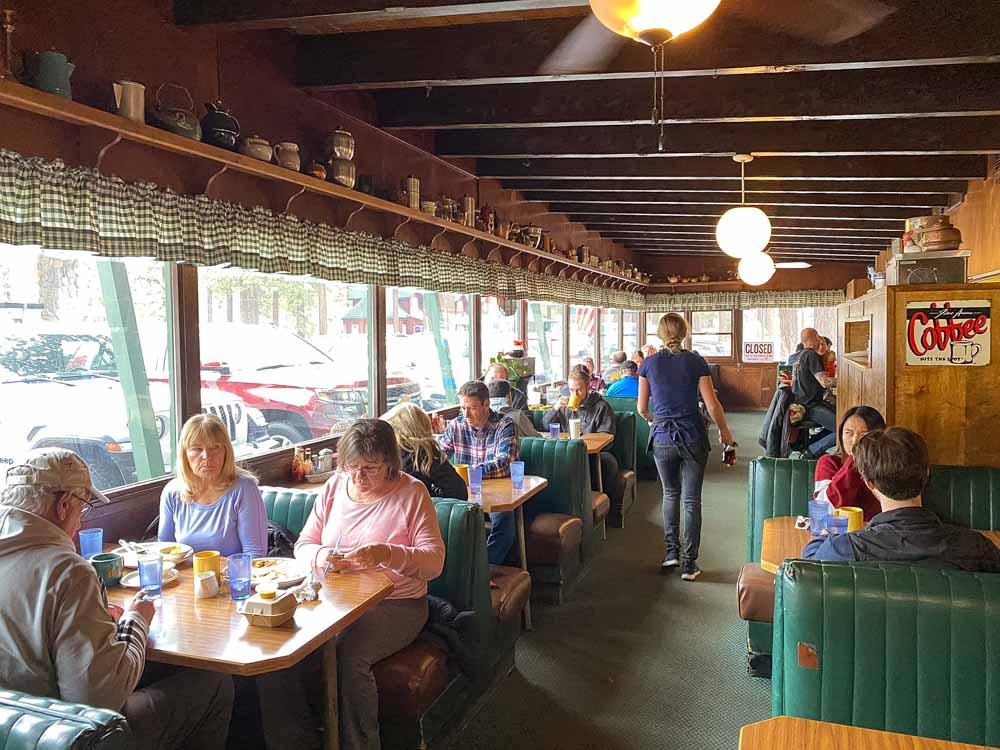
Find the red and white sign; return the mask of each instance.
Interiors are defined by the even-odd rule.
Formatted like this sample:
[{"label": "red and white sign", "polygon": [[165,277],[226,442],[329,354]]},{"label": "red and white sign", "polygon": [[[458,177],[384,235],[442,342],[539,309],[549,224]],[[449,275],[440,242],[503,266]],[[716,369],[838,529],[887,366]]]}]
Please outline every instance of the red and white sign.
[{"label": "red and white sign", "polygon": [[771,363],[775,361],[774,354],[774,346],[773,342],[743,342],[743,363]]},{"label": "red and white sign", "polygon": [[906,365],[951,366],[984,366],[991,363],[991,309],[989,300],[951,300],[953,301],[907,302],[906,351]]}]

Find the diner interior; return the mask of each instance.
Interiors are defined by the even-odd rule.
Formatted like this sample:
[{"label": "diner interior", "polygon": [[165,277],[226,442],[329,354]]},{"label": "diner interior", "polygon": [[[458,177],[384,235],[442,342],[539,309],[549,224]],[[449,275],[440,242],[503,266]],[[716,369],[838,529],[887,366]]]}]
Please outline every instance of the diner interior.
[{"label": "diner interior", "polygon": [[[992,300],[1000,301],[1000,2],[991,0],[432,0],[0,0],[0,579],[0,750],[149,747],[626,750],[753,750],[848,747],[947,750],[1000,746],[1000,360],[992,362]],[[896,557],[874,535],[918,511],[944,540]],[[103,633],[60,659],[51,632]]]}]

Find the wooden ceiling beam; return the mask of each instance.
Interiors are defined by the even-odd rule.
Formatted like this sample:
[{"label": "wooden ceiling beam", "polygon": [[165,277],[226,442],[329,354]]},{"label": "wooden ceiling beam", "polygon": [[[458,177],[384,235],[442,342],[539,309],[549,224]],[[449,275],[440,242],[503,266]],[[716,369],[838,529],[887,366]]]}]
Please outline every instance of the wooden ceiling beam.
[{"label": "wooden ceiling beam", "polygon": [[[716,206],[700,204],[654,205],[597,205],[566,203],[549,203],[549,210],[554,213],[575,214],[585,213],[591,216],[605,215],[624,218],[638,216],[720,216],[734,206]],[[784,217],[804,219],[883,220],[896,220],[903,221],[908,218],[924,215],[920,210],[890,207],[860,207],[768,206],[763,208],[769,217]]]},{"label": "wooden ceiling beam", "polygon": [[[772,235],[770,246],[800,247],[823,246],[832,246],[848,248],[857,248],[862,250],[874,248],[876,252],[883,250],[888,245],[888,241],[884,239],[855,239],[847,240],[840,238],[828,237],[801,238]],[[653,244],[691,244],[701,246],[718,246],[714,235],[687,235],[681,234],[665,236],[639,234],[601,233],[607,238],[623,244],[640,244],[644,243]]]},{"label": "wooden ceiling beam", "polygon": [[[775,218],[772,224],[772,237],[796,237],[827,240],[832,238],[837,240],[852,241],[857,239],[877,241],[884,244],[899,235],[897,229],[853,229],[810,227],[787,227],[776,225],[777,221],[783,223],[789,220]],[[715,224],[693,225],[671,225],[666,227],[645,225],[623,225],[608,223],[590,225],[597,231],[609,237],[626,235],[648,237],[663,237],[680,236],[693,238],[702,237],[715,238]]]},{"label": "wooden ceiling beam", "polygon": [[[718,222],[718,216],[699,216],[689,215],[668,217],[660,216],[610,216],[604,215],[592,216],[585,213],[577,213],[569,216],[570,221],[585,224],[587,229],[601,232],[613,229],[674,230],[694,229],[699,231],[707,227],[713,231]],[[888,240],[902,235],[904,228],[904,220],[837,220],[817,218],[805,219],[771,216],[772,231],[789,228],[834,233],[852,231],[876,232],[887,235]]]},{"label": "wooden ceiling beam", "polygon": [[[746,204],[764,207],[773,205],[865,207],[878,206],[924,209],[942,208],[950,205],[950,196],[937,194],[865,195],[850,195],[815,193],[809,194],[771,194],[749,193]],[[578,204],[628,205],[656,205],[699,204],[729,207],[740,204],[740,193],[713,193],[703,192],[630,194],[613,191],[602,193],[567,193],[553,190],[526,194],[532,200]]]},{"label": "wooden ceiling beam", "polygon": [[[996,115],[1000,109],[995,93],[1000,87],[1000,64],[799,73],[794,74],[672,79],[666,82],[666,102],[663,118],[668,125],[692,125],[691,133],[677,132],[676,138],[686,143],[697,137],[697,127],[706,123],[733,124],[908,118],[961,117],[982,113]],[[467,88],[404,89],[376,94],[379,123],[382,127],[413,129],[463,129],[548,128],[614,126],[649,124],[651,116],[651,80],[613,80]],[[856,128],[853,135],[859,139],[879,134]],[[779,145],[773,141],[761,149],[766,151]],[[732,131],[720,129],[719,135],[725,138]],[[459,134],[448,136],[461,144]]]},{"label": "wooden ceiling beam", "polygon": [[[932,196],[963,194],[967,191],[967,181],[891,181],[877,182],[838,180],[786,181],[747,177],[747,195],[765,198],[772,195],[832,195],[891,197],[918,195],[920,200]],[[504,180],[504,188],[519,191],[533,199],[540,193],[550,192],[583,197],[590,193],[612,192],[639,198],[648,193],[697,193],[740,194],[738,174],[728,179],[688,181],[684,180],[648,180],[633,182],[626,179],[528,179]]]},{"label": "wooden ceiling beam", "polygon": [[[868,263],[876,256],[833,255],[816,253],[776,252],[770,253],[777,262],[794,260],[822,263],[830,262],[861,263]],[[721,257],[728,257],[721,253],[706,253],[695,250],[672,250],[639,249],[634,250],[640,258],[653,258],[686,257],[695,256],[715,259]],[[736,262],[734,258],[733,268],[735,272]]]},{"label": "wooden ceiling beam", "polygon": [[[957,180],[977,180],[986,178],[988,159],[984,156],[961,156],[877,156],[822,158],[767,157],[759,159],[747,166],[747,177],[783,180],[840,179],[886,181],[934,179]],[[739,179],[739,167],[728,158],[679,157],[674,158],[596,159],[556,158],[550,159],[477,159],[477,172],[480,178],[508,179],[539,178],[630,178],[634,180],[653,179]]]},{"label": "wooden ceiling beam", "polygon": [[[638,44],[624,44],[606,69],[565,76],[539,72],[548,57],[575,27],[579,19],[558,19],[494,23],[487,29],[474,26],[383,31],[379,33],[305,37],[298,42],[297,83],[331,90],[515,83],[649,76],[650,64],[648,48]],[[910,0],[888,20],[865,34],[831,47],[803,41],[751,24],[723,4],[706,24],[674,41],[667,50],[666,65],[668,75],[711,77],[748,74],[929,65],[945,61],[961,64],[994,58],[1000,50],[1000,26],[996,22],[996,0],[967,0],[949,5],[945,14],[937,0]],[[182,5],[220,5],[199,0],[183,0]],[[442,0],[424,0],[434,5],[446,5]],[[415,8],[420,2],[408,0],[407,5]],[[269,0],[254,0],[259,7]]]}]

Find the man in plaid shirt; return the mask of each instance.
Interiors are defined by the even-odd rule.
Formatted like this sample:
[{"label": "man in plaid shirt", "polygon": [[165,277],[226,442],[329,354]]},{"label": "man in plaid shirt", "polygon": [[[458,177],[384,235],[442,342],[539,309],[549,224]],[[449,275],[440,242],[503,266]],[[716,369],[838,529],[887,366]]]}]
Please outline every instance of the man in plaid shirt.
[{"label": "man in plaid shirt", "polygon": [[[514,423],[510,418],[500,414],[490,408],[488,387],[480,381],[472,381],[463,385],[458,392],[462,414],[450,423],[440,441],[440,447],[453,463],[482,467],[484,479],[510,476],[509,462],[516,459],[516,431]],[[487,542],[489,564],[503,564],[515,540],[516,530],[514,512],[489,512],[492,527]]]}]

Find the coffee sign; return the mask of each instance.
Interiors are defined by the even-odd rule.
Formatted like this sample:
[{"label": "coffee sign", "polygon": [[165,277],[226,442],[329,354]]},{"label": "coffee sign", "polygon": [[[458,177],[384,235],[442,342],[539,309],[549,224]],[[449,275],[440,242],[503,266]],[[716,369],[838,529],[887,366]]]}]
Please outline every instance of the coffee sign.
[{"label": "coffee sign", "polygon": [[991,362],[991,309],[989,300],[952,300],[954,301],[907,302],[906,351],[906,365],[986,366]]}]

